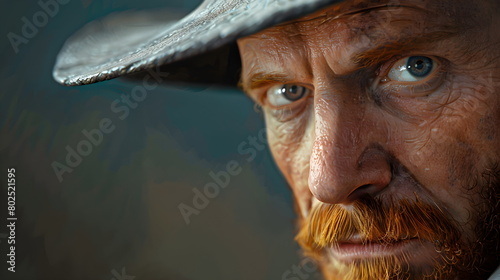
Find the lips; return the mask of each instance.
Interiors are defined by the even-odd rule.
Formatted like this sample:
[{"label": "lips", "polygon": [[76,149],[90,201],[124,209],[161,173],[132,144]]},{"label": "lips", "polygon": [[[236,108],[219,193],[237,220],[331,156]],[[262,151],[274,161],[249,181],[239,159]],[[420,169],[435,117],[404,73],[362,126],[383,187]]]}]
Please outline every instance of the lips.
[{"label": "lips", "polygon": [[399,255],[403,253],[420,242],[418,238],[411,238],[395,240],[390,242],[384,241],[372,241],[363,239],[358,234],[347,240],[338,242],[329,247],[329,251],[333,258],[345,261],[352,261],[358,259],[363,259],[376,257],[393,256]]}]

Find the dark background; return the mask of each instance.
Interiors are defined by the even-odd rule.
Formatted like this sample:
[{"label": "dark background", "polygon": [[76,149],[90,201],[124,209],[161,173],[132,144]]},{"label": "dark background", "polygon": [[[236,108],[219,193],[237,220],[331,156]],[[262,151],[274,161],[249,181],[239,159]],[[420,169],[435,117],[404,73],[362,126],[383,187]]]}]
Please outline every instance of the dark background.
[{"label": "dark background", "polygon": [[[0,279],[137,279],[314,279],[316,272],[294,277],[286,272],[302,261],[293,237],[295,217],[290,193],[267,148],[256,153],[255,159],[247,161],[249,155],[238,153],[238,146],[263,128],[262,114],[255,110],[252,102],[235,88],[170,86],[156,88],[123,120],[119,120],[109,105],[123,94],[130,94],[135,84],[121,80],[113,80],[81,87],[64,87],[53,81],[51,73],[56,56],[66,38],[86,23],[116,11],[165,7],[181,11],[191,11],[199,1],[131,0],[67,0],[67,4],[59,4],[59,11],[26,42],[19,45],[17,54],[7,35],[12,32],[22,37],[23,17],[33,23],[33,15],[42,10],[37,1],[2,1],[0,91]],[[178,207],[181,202],[192,206],[193,188],[202,190],[204,185],[213,180],[208,173],[223,170],[231,159],[242,165],[242,173],[231,177],[230,183],[197,215],[192,215],[190,225],[185,224]],[[96,129],[103,118],[110,118],[116,127],[69,173],[63,174],[63,181],[59,183],[52,166],[53,162],[65,163],[66,146],[74,148],[85,138],[81,131]],[[7,168],[16,168],[16,273],[7,272]]]}]

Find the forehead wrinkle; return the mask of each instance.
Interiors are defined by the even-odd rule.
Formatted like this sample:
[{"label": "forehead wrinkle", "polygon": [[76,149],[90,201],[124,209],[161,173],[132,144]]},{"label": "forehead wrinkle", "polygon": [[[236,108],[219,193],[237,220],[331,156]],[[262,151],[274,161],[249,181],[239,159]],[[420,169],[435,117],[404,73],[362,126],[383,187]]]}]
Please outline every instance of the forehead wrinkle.
[{"label": "forehead wrinkle", "polygon": [[373,67],[381,62],[393,57],[402,56],[413,51],[422,50],[426,50],[436,46],[442,41],[450,38],[456,36],[459,32],[452,30],[446,31],[439,31],[412,36],[409,38],[404,37],[397,40],[377,43],[376,46],[365,51],[354,54],[351,58],[352,62],[357,65],[356,69]]},{"label": "forehead wrinkle", "polygon": [[[331,57],[337,50],[335,46],[340,46],[339,50],[343,50],[343,55],[327,60],[334,64],[329,67],[333,70],[338,63],[343,64],[345,71],[339,72],[334,71],[334,76],[340,76],[351,73],[362,68],[367,68],[392,58],[416,51],[432,52],[437,49],[430,48],[442,45],[442,42],[454,42],[453,46],[457,47],[459,36],[466,31],[466,27],[451,23],[448,19],[438,19],[434,21],[428,21],[434,17],[424,12],[420,12],[412,15],[412,11],[405,8],[404,13],[401,12],[394,16],[390,17],[390,22],[371,20],[375,17],[384,18],[380,13],[390,13],[390,10],[378,10],[368,15],[357,15],[357,18],[352,18],[342,26],[339,26],[339,31],[331,34],[329,39],[333,42],[337,39],[344,41],[339,43],[332,43],[332,50],[328,51],[326,55]],[[422,25],[416,25],[414,17],[422,19]]]},{"label": "forehead wrinkle", "polygon": [[[328,23],[342,18],[335,18],[334,11],[339,9],[334,6],[304,18],[269,28],[257,34],[248,37],[261,41],[254,45],[259,49],[253,63],[251,72],[275,72],[285,74],[299,68],[296,62],[300,62],[300,71],[304,71],[309,77],[313,77],[312,61],[325,53],[313,54],[314,48],[312,44],[318,45],[314,38],[316,34],[329,31],[321,27]],[[404,45],[394,43],[405,37],[410,40],[418,36],[418,34],[406,34],[412,27],[412,20],[403,18],[399,21],[406,21],[408,26],[402,33],[392,32],[398,37],[382,40],[375,34],[367,45],[357,50],[343,59],[350,64],[354,64],[354,68],[359,69],[358,65],[369,66],[385,57],[384,52],[391,49],[379,49],[385,46],[393,46],[394,53]],[[364,30],[368,27],[380,29],[381,25],[373,18],[379,13],[387,12],[387,6],[379,3],[389,1],[369,1],[371,5],[366,5],[355,10],[350,10],[347,29],[352,33],[347,43],[351,45],[354,39],[364,35],[356,32],[356,30]],[[421,3],[433,3],[425,1],[404,1],[404,9],[410,8],[424,14],[426,18],[435,17],[435,11],[426,13],[437,4],[431,4],[424,8]],[[449,17],[444,16],[437,19],[443,30],[450,25]],[[325,51],[337,44],[343,44],[332,42],[325,42]],[[333,35],[343,31],[339,30],[329,32]],[[362,53],[370,50],[379,48],[376,52]],[[436,21],[433,20],[432,29],[436,29]],[[278,64],[278,67],[269,67],[270,64]],[[262,58],[262,52],[267,53],[266,58]],[[272,42],[268,45],[264,44],[266,41]],[[254,63],[257,59],[261,63]],[[421,38],[426,34],[420,34]],[[393,31],[397,31],[395,27]]]},{"label": "forehead wrinkle", "polygon": [[[292,23],[285,26],[277,26],[266,30],[260,33],[247,37],[249,44],[245,44],[245,52],[246,50],[245,60],[250,62],[247,69],[245,77],[242,77],[240,85],[246,92],[264,85],[274,83],[286,83],[304,79],[303,78],[312,76],[312,69],[309,62],[307,53],[309,52],[304,41],[304,35],[298,23]],[[251,51],[252,55],[247,54]]]},{"label": "forehead wrinkle", "polygon": [[[344,43],[351,45],[353,41],[364,35],[357,31],[369,30],[380,27],[381,24],[375,18],[378,14],[387,12],[390,7],[395,6],[386,1],[369,1],[369,4],[362,6],[354,6],[354,9],[345,9],[342,14],[338,14],[339,8],[334,6],[302,19],[289,22],[274,27],[267,30],[271,34],[275,34],[278,38],[280,33],[299,42],[293,45],[296,47],[299,46],[304,55],[307,59],[307,72],[313,73],[311,62],[316,59],[326,55],[325,51],[334,50],[336,45],[342,49],[346,50]],[[421,13],[429,12],[419,3],[423,1],[414,1],[410,3],[398,6],[404,9],[413,9]],[[331,37],[325,42],[323,34],[330,34]],[[412,20],[407,20],[408,26],[413,24]],[[317,48],[318,44],[324,44],[325,46],[321,48]],[[376,37],[377,33],[368,35]],[[347,40],[345,35],[351,38]],[[324,39],[318,41],[317,38]],[[346,57],[340,60],[348,59]],[[427,13],[426,18],[430,15]],[[352,34],[345,34],[347,32]]]},{"label": "forehead wrinkle", "polygon": [[[297,23],[304,24],[320,25],[331,20],[341,19],[345,17],[351,16],[356,14],[367,13],[373,10],[395,7],[409,7],[417,9],[430,11],[426,9],[426,2],[431,2],[433,1],[419,0],[411,0],[411,2],[402,0],[397,1],[393,0],[372,0],[366,1],[345,1],[331,6],[312,14],[296,19],[276,25],[275,27],[280,27],[290,25]],[[408,4],[403,3],[408,2]]]},{"label": "forehead wrinkle", "polygon": [[[309,15],[270,27],[256,34],[247,36],[250,37],[258,36],[263,32],[269,32],[276,31],[280,32],[285,31],[280,28],[293,27],[293,30],[297,30],[296,25],[301,24],[313,26],[317,27],[323,24],[333,20],[345,19],[355,15],[363,14],[367,14],[377,10],[381,10],[393,8],[409,8],[432,15],[436,19],[443,20],[448,19],[450,23],[456,23],[457,19],[467,18],[467,21],[459,21],[464,25],[477,26],[476,22],[479,18],[478,8],[467,1],[461,0],[449,1],[445,1],[447,4],[440,1],[418,0],[369,0],[353,1],[341,2]],[[472,14],[476,15],[472,17],[466,17]],[[306,30],[309,32],[315,30]]]}]

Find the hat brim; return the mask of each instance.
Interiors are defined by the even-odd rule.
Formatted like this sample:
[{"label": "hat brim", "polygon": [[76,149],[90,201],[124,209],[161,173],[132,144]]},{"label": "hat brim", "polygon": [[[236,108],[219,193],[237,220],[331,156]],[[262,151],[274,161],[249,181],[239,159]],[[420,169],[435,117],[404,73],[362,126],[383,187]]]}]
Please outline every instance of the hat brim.
[{"label": "hat brim", "polygon": [[[234,68],[234,63],[228,62],[227,57],[220,59],[226,55],[235,56],[234,44],[236,39],[253,34],[271,26],[303,16],[341,1],[337,0],[249,0],[206,0],[195,10],[186,16],[165,12],[128,12],[111,15],[101,20],[89,23],[67,40],[57,57],[53,73],[54,80],[65,85],[84,85],[110,79],[160,66],[175,69],[167,66],[192,58],[194,62],[182,63],[184,68],[196,67],[196,61],[211,61],[211,57],[219,62],[216,68],[224,68],[227,62]],[[234,80],[234,72],[230,67],[218,78],[226,79],[225,75],[229,73],[229,80]],[[211,82],[209,77],[201,78],[201,82]],[[170,78],[176,80],[175,74]]]}]

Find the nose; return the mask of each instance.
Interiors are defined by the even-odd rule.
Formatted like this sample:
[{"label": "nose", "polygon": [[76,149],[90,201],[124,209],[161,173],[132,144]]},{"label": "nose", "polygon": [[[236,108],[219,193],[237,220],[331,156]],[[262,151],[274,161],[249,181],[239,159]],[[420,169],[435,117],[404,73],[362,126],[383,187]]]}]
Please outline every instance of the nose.
[{"label": "nose", "polygon": [[389,153],[385,151],[381,143],[386,136],[382,127],[372,112],[368,112],[362,105],[355,102],[334,102],[322,100],[321,106],[315,106],[315,136],[310,159],[309,186],[311,193],[320,201],[331,204],[349,204],[364,195],[375,196],[382,192],[390,183],[392,175]]}]

